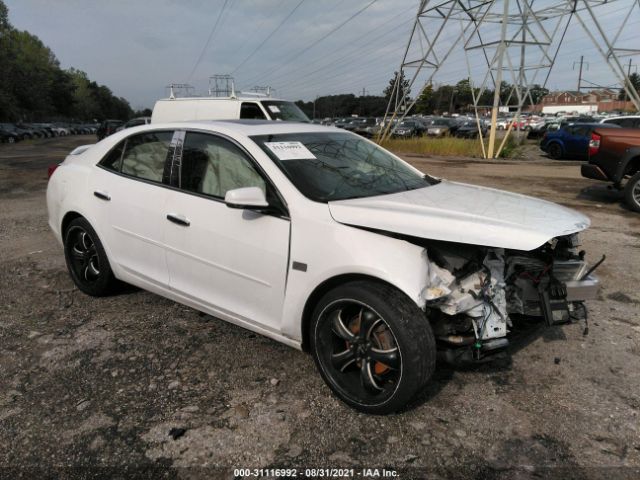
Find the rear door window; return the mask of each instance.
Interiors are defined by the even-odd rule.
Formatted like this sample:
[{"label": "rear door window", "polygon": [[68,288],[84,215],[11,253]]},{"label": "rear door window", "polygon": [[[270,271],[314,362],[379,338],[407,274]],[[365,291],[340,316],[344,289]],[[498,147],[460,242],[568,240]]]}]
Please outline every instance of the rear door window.
[{"label": "rear door window", "polygon": [[125,144],[124,151],[121,162],[121,173],[145,180],[161,183],[168,155],[170,151],[170,145],[173,135],[173,131],[162,131],[158,132],[148,132],[128,137]]}]

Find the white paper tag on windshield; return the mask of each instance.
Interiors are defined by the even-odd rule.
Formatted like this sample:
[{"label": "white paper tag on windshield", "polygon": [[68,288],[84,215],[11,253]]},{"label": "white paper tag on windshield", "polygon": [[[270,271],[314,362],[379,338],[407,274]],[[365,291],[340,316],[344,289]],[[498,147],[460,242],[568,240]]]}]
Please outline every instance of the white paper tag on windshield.
[{"label": "white paper tag on windshield", "polygon": [[279,160],[293,160],[316,159],[316,158],[300,141],[292,141],[290,142],[265,142],[265,145],[277,156]]},{"label": "white paper tag on windshield", "polygon": [[271,112],[274,113],[280,113],[280,110],[277,106],[273,105],[269,105],[268,107]]}]

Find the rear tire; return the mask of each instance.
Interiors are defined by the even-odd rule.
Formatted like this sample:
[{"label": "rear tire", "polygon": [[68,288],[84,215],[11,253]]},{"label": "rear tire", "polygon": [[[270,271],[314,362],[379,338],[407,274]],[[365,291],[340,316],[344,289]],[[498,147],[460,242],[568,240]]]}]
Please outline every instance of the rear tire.
[{"label": "rear tire", "polygon": [[71,277],[77,287],[83,292],[92,296],[105,296],[112,292],[117,283],[113,274],[104,248],[94,229],[85,218],[80,217],[71,221],[64,233],[64,250],[66,263]]},{"label": "rear tire", "polygon": [[640,171],[639,171],[629,179],[625,186],[624,193],[625,200],[627,204],[633,211],[640,212]]},{"label": "rear tire", "polygon": [[310,334],[311,351],[320,374],[337,397],[356,410],[372,414],[387,414],[402,409],[427,383],[435,369],[436,355],[435,341],[431,327],[424,313],[404,294],[391,286],[371,281],[354,281],[331,290],[320,300],[313,313]]},{"label": "rear tire", "polygon": [[563,150],[559,143],[551,143],[547,148],[547,152],[549,156],[553,159],[558,160],[562,159],[563,155]]}]

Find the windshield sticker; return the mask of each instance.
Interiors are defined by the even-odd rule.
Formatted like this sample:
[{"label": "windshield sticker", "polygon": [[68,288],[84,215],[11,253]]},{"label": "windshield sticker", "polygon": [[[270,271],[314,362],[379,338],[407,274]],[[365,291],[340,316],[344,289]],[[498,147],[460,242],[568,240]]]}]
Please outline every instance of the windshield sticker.
[{"label": "windshield sticker", "polygon": [[280,113],[280,110],[277,106],[273,105],[269,105],[268,107],[271,112],[274,113]]},{"label": "windshield sticker", "polygon": [[316,159],[316,158],[300,141],[291,141],[289,142],[265,142],[265,145],[277,156],[279,160],[293,160]]}]

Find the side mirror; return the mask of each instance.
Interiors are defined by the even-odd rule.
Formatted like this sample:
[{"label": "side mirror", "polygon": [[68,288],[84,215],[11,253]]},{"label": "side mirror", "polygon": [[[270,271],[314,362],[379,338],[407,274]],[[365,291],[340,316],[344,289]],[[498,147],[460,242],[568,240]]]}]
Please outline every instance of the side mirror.
[{"label": "side mirror", "polygon": [[259,187],[245,187],[227,191],[225,195],[225,202],[228,207],[242,209],[261,209],[269,206],[264,193]]}]

